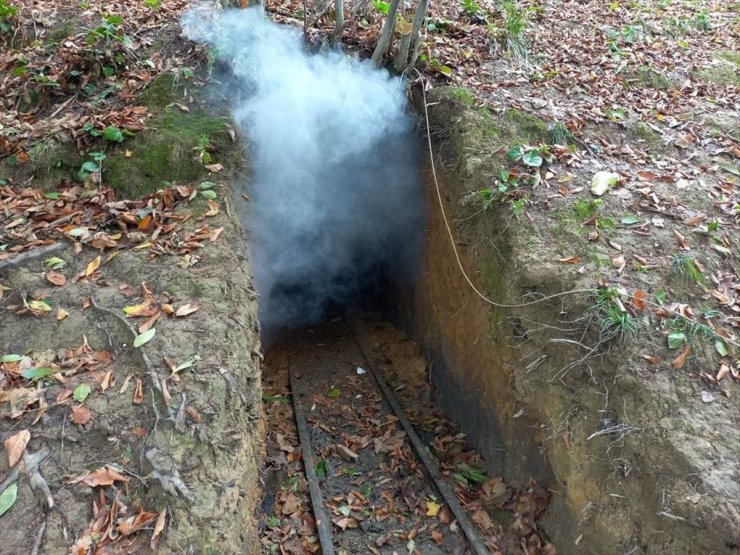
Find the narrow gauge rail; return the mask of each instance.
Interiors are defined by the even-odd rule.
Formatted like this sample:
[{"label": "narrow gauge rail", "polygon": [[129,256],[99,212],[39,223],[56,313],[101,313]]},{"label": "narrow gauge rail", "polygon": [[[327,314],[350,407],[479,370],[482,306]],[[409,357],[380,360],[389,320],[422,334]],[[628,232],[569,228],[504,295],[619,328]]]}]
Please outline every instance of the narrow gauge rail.
[{"label": "narrow gauge rail", "polygon": [[[429,482],[428,489],[435,492],[442,503],[448,506],[467,542],[467,547],[461,537],[458,541],[464,545],[455,548],[442,546],[434,549],[436,553],[456,553],[468,552],[477,555],[488,555],[490,552],[476,531],[474,525],[449,485],[442,480],[437,465],[428,452],[426,447],[399,405],[392,391],[373,367],[355,336],[349,332],[349,339],[363,362],[363,368],[374,382],[384,405],[394,414],[414,452],[415,459],[423,464],[423,476]],[[306,376],[300,369],[302,364],[291,357],[289,367],[289,376],[295,417],[303,460],[304,469],[309,489],[311,503],[323,555],[336,555],[339,542],[334,532],[330,513],[327,509],[327,499],[338,492],[325,492],[316,470],[318,461],[311,440],[316,431],[309,426],[308,419],[312,409],[310,405],[312,394],[311,390],[316,387],[316,379],[306,380]],[[349,551],[344,545],[340,550],[351,555],[368,552],[361,547],[362,541],[352,543],[357,551]]]}]

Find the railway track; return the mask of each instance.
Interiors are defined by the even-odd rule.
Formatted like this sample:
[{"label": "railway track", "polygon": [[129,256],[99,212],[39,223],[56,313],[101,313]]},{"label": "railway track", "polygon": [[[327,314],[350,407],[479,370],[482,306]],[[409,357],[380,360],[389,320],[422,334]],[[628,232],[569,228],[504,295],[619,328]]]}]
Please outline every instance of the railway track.
[{"label": "railway track", "polygon": [[[265,552],[301,553],[389,555],[407,553],[426,555],[512,553],[518,538],[508,537],[502,525],[491,524],[477,499],[461,490],[461,472],[451,473],[449,460],[443,470],[429,448],[435,437],[422,430],[423,440],[374,362],[377,357],[367,356],[367,340],[362,331],[340,320],[317,329],[293,333],[268,349],[266,382],[273,392],[266,395],[269,431],[267,460],[273,472],[268,475],[262,525]],[[409,362],[417,374],[426,371],[417,359]],[[481,482],[489,479],[478,469],[467,466],[473,478],[478,471]]]}]

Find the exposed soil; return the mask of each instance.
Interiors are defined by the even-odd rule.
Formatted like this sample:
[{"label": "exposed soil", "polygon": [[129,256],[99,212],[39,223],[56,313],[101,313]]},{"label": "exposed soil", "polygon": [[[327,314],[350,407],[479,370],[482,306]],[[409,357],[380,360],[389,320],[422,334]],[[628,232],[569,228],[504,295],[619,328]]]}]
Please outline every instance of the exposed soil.
[{"label": "exposed soil", "polygon": [[[3,357],[0,429],[3,441],[26,429],[31,433],[25,453],[49,452],[39,468],[53,506],[47,511],[26,476],[18,480],[18,499],[3,518],[3,542],[13,553],[30,552],[37,541],[43,553],[87,552],[91,545],[109,552],[136,551],[150,544],[161,552],[250,552],[256,539],[255,524],[249,525],[254,502],[259,454],[259,360],[255,297],[248,277],[240,227],[223,212],[208,222],[221,230],[219,240],[204,246],[195,265],[181,263],[194,255],[151,257],[147,250],[121,250],[86,277],[87,264],[97,258],[94,250],[66,242],[53,254],[66,265],[53,273],[41,258],[1,271],[3,289],[0,342]],[[131,343],[145,323],[155,320],[156,336],[137,349]],[[104,467],[115,473],[113,478],[95,475],[87,483],[74,480]],[[187,305],[198,310],[186,316],[167,316],[167,304],[176,311]],[[33,299],[39,299],[54,312],[32,313]],[[36,380],[32,369],[51,368],[50,373]],[[48,282],[51,275],[67,278],[61,287]],[[180,227],[183,236],[199,224],[193,221]],[[158,514],[163,514],[160,531],[151,539]],[[202,216],[204,199],[188,209]],[[134,317],[126,327],[124,306]],[[8,475],[7,459],[3,456],[2,469]]]}]

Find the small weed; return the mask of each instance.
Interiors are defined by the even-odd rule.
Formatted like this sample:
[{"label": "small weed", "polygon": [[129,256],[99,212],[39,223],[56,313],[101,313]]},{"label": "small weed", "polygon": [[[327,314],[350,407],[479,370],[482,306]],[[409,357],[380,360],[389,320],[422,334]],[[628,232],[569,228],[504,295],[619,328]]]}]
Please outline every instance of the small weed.
[{"label": "small weed", "polygon": [[390,7],[390,3],[382,0],[373,0],[373,5],[376,10],[385,16],[389,15]]},{"label": "small weed", "polygon": [[488,26],[488,32],[492,39],[501,44],[506,52],[519,61],[526,62],[528,58],[528,43],[524,33],[527,23],[526,12],[518,7],[514,2],[507,1],[502,4],[501,9],[503,16],[503,26],[492,24]]},{"label": "small weed", "polygon": [[526,197],[522,197],[522,198],[511,200],[509,206],[510,212],[514,218],[519,218],[524,212],[524,210],[529,201]]},{"label": "small weed", "polygon": [[157,11],[160,9],[161,5],[161,1],[159,0],[144,0],[144,5],[148,7],[153,11]]},{"label": "small weed", "polygon": [[711,30],[711,24],[709,14],[705,9],[696,14],[691,22],[694,28],[700,31],[707,31]]},{"label": "small weed", "polygon": [[513,162],[520,162],[529,167],[536,168],[542,167],[543,163],[551,164],[554,159],[549,145],[541,144],[536,146],[524,145],[516,145],[507,152],[507,158]]},{"label": "small weed", "polygon": [[77,176],[79,180],[84,182],[87,178],[97,173],[102,172],[102,163],[107,157],[105,153],[101,152],[90,152],[88,155],[89,159],[82,164],[78,172]]},{"label": "small weed", "polygon": [[642,326],[642,322],[634,318],[624,307],[619,298],[619,292],[614,288],[605,288],[598,291],[596,298],[596,309],[599,315],[599,322],[601,337],[601,341],[608,341],[612,339],[623,341],[630,337],[634,336]]},{"label": "small weed", "polygon": [[18,9],[16,5],[10,3],[6,0],[0,0],[0,32],[9,33],[12,28],[12,21],[17,13]]},{"label": "small weed", "polygon": [[707,279],[697,265],[695,258],[691,255],[685,254],[678,254],[673,257],[670,273],[673,277],[686,282],[693,282],[699,284],[707,284]]},{"label": "small weed", "polygon": [[131,38],[123,32],[123,21],[122,17],[115,15],[111,15],[102,19],[101,25],[88,31],[86,39],[87,43],[91,45],[97,44],[101,42],[105,43],[116,42],[131,46],[132,44]]},{"label": "small weed", "polygon": [[572,207],[574,214],[581,220],[587,220],[596,214],[601,204],[601,200],[597,199],[583,199],[574,203]]},{"label": "small weed", "polygon": [[212,163],[212,158],[211,153],[215,149],[207,135],[200,135],[197,146],[193,149],[196,153],[197,159],[204,165]]},{"label": "small weed", "polygon": [[486,21],[486,15],[475,0],[462,0],[461,4],[462,4],[463,11],[468,18],[474,23],[480,23]]},{"label": "small weed", "polygon": [[573,143],[574,139],[573,133],[571,131],[563,122],[557,122],[550,128],[550,136],[553,144],[557,144],[567,146]]}]

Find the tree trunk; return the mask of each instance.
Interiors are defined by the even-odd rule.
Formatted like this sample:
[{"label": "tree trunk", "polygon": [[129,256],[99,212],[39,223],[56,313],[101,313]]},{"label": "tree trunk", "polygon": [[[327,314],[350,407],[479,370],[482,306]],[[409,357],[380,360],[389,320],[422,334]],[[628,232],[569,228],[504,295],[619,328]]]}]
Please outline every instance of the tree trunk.
[{"label": "tree trunk", "polygon": [[340,40],[345,25],[344,18],[344,0],[335,0],[335,7],[336,11],[335,22],[335,28],[332,34],[331,38],[331,42],[334,43]]},{"label": "tree trunk", "polygon": [[372,61],[375,66],[379,67],[383,57],[390,45],[395,24],[396,16],[400,0],[392,0],[389,8],[389,12],[382,29],[381,35],[372,56]]},{"label": "tree trunk", "polygon": [[410,32],[402,36],[398,51],[393,63],[394,70],[399,73],[414,66],[418,57],[421,41],[421,28],[424,22],[428,6],[429,0],[420,0],[415,12],[413,23]]},{"label": "tree trunk", "polygon": [[414,67],[418,58],[422,42],[421,28],[424,24],[426,16],[428,10],[429,0],[420,0],[414,18],[411,36],[412,43],[411,41],[409,56],[404,70]]}]

